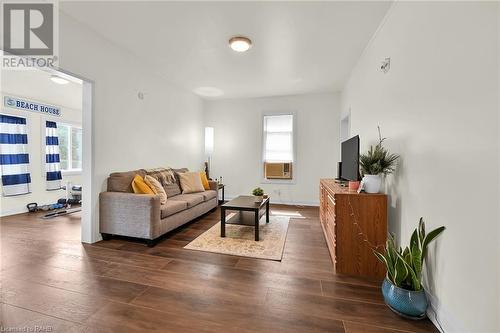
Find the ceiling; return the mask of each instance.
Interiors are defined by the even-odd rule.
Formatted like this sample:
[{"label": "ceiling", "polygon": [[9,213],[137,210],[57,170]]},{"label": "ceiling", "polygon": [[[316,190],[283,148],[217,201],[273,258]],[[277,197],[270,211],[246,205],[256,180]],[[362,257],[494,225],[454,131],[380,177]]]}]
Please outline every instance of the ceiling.
[{"label": "ceiling", "polygon": [[82,87],[81,83],[71,82],[65,85],[57,84],[50,80],[51,73],[35,69],[29,70],[2,70],[0,77],[0,86],[2,93],[16,96],[29,98],[37,101],[59,106],[63,106],[78,110],[82,110]]},{"label": "ceiling", "polygon": [[[223,91],[223,96],[209,98],[232,98],[269,96],[334,91],[340,90],[369,40],[381,22],[391,4],[387,1],[308,2],[174,2],[119,1],[99,2],[71,1],[61,3],[62,10],[121,47],[128,50],[157,68],[159,73],[176,84],[192,91]],[[253,47],[246,53],[233,52],[228,46],[228,39],[235,35],[244,35],[253,40]]]}]

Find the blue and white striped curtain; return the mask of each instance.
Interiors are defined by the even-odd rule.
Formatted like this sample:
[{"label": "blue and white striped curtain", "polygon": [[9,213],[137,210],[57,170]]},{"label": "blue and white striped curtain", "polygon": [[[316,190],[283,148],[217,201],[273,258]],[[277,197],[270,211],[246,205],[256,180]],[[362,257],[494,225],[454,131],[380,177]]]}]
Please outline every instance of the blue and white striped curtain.
[{"label": "blue and white striped curtain", "polygon": [[46,174],[47,190],[57,190],[61,189],[62,181],[62,175],[60,169],[60,164],[59,143],[57,131],[57,126],[56,122],[46,121]]},{"label": "blue and white striped curtain", "polygon": [[4,115],[0,115],[0,169],[2,177],[3,196],[9,196],[20,195],[30,193],[30,188],[31,178],[29,170],[29,162],[27,129],[26,118]]}]

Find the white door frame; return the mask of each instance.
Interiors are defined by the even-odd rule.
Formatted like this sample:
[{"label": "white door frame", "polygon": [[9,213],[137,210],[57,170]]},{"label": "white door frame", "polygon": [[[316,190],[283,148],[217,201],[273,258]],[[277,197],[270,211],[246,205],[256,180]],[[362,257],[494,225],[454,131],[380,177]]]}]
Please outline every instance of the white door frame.
[{"label": "white door frame", "polygon": [[94,82],[84,77],[70,72],[60,68],[42,69],[72,81],[79,80],[82,85],[82,155],[83,160],[82,167],[82,207],[81,230],[81,242],[86,243],[93,243],[99,240],[98,231],[97,208],[97,196],[92,195],[97,186],[93,184],[94,174],[94,154],[95,156],[93,116],[94,112]]}]

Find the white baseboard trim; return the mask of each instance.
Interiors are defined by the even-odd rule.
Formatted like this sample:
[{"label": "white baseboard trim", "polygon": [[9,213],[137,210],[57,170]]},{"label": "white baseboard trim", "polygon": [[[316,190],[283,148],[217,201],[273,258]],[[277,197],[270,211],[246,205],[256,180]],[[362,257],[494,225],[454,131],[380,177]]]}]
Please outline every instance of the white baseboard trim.
[{"label": "white baseboard trim", "polygon": [[441,303],[436,297],[426,292],[427,297],[429,301],[429,307],[427,311],[427,316],[436,327],[441,333],[455,333],[470,332],[464,326],[462,322],[452,315]]},{"label": "white baseboard trim", "polygon": [[14,215],[25,213],[29,212],[28,211],[26,207],[22,207],[24,208],[20,208],[4,211],[3,210],[0,214],[0,217],[4,217]]},{"label": "white baseboard trim", "polygon": [[278,204],[296,206],[304,206],[319,207],[319,202],[297,202],[279,201],[274,201],[271,199],[270,203],[273,204]]},{"label": "white baseboard trim", "polygon": [[[273,200],[272,196],[270,202],[272,204],[279,204],[295,206],[308,206],[319,207],[319,202],[293,202],[283,201]],[[237,196],[230,196],[226,195],[225,198],[226,201],[234,199]]]}]

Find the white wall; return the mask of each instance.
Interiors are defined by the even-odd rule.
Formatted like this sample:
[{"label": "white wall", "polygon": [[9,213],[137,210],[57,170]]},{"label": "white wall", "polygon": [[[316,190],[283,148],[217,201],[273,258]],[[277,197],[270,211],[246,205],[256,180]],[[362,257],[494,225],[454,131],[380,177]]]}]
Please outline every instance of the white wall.
[{"label": "white wall", "polygon": [[[428,264],[426,288],[430,294],[440,322],[446,332],[500,332],[499,312],[499,193],[499,63],[498,40],[499,4],[491,2],[398,2],[391,9],[386,20],[359,61],[342,94],[342,111],[346,113],[350,106],[352,117],[352,134],[360,134],[363,151],[377,140],[377,125],[381,125],[384,136],[390,137],[386,145],[394,152],[401,154],[401,164],[397,173],[387,181],[387,191],[390,195],[390,228],[406,244],[421,215],[425,218],[429,230],[442,225],[448,228],[432,247]],[[391,57],[391,70],[385,75],[378,69],[384,57]]]},{"label": "white wall", "polygon": [[[271,201],[295,204],[319,204],[318,190],[320,178],[336,176],[336,163],[339,157],[339,95],[331,93],[316,94],[244,99],[231,99],[205,102],[205,126],[215,127],[215,147],[212,162],[212,177],[222,176],[226,185],[226,196],[233,197],[242,194],[250,194],[253,188],[260,186],[271,196]],[[295,184],[261,184],[262,176],[262,112],[288,112],[296,112],[297,161],[294,167]],[[280,189],[281,195],[274,191]]]},{"label": "white wall", "polygon": [[[93,158],[92,193],[90,203],[93,213],[92,241],[99,239],[98,228],[98,194],[105,189],[106,178],[111,172],[163,166],[201,168],[203,160],[202,151],[203,128],[202,123],[202,101],[192,93],[169,84],[167,79],[157,75],[154,69],[128,52],[117,47],[112,43],[64,13],[60,13],[60,67],[94,81],[93,108]],[[138,92],[143,92],[144,100],[138,99]],[[64,10],[64,2],[60,5]]]},{"label": "white wall", "polygon": [[[27,212],[26,204],[35,202],[41,205],[56,203],[58,199],[66,197],[66,192],[62,190],[46,191],[44,142],[45,138],[45,120],[60,122],[66,122],[78,125],[82,123],[81,102],[79,110],[57,102],[69,100],[69,96],[59,99],[57,92],[61,95],[68,94],[64,86],[58,86],[51,82],[46,74],[39,75],[31,71],[15,72],[11,71],[7,72],[3,71],[2,75],[0,92],[2,105],[0,113],[23,117],[27,118],[28,132],[28,151],[30,160],[31,190],[30,194],[8,197],[0,196],[0,217],[19,213]],[[17,97],[52,105],[59,106],[61,110],[61,117],[53,117],[3,106],[3,99],[5,95]],[[81,175],[63,175],[63,184],[69,181],[74,184],[81,184]],[[81,101],[81,92],[76,91],[78,87],[72,87],[68,93],[79,93]],[[40,80],[40,76],[45,78],[45,81]],[[37,82],[37,86],[33,86],[33,82]],[[71,103],[74,108],[79,106]],[[2,189],[0,183],[0,194]]]}]

